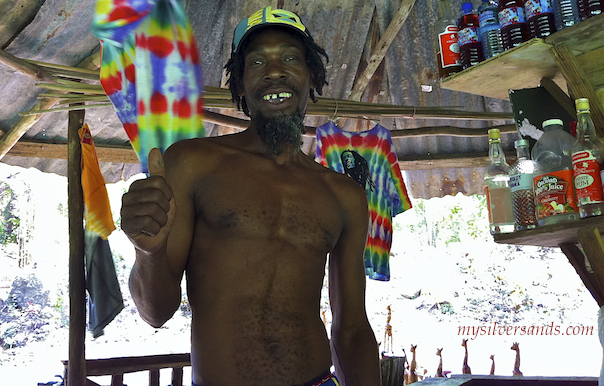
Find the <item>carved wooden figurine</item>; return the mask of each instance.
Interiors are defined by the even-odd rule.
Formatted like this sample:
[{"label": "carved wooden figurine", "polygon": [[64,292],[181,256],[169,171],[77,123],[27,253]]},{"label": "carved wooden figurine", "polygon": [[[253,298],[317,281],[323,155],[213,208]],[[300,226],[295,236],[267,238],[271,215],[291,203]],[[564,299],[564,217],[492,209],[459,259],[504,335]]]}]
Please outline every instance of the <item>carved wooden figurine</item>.
[{"label": "carved wooden figurine", "polygon": [[490,358],[492,362],[491,366],[490,375],[494,375],[495,373],[495,366],[494,355],[491,355]]},{"label": "carved wooden figurine", "polygon": [[435,377],[445,377],[443,373],[442,351],[442,350],[444,350],[441,348],[436,350],[436,355],[439,356],[439,363]]},{"label": "carved wooden figurine", "polygon": [[411,384],[417,382],[418,382],[418,377],[416,373],[417,364],[416,359],[416,349],[417,345],[411,345],[410,352],[411,350],[412,355],[412,359],[409,370],[409,380],[407,384]]},{"label": "carved wooden figurine", "polygon": [[514,376],[521,376],[523,375],[521,371],[520,370],[520,356],[519,343],[516,342],[515,341],[510,349],[516,351],[516,355],[513,373]]},{"label": "carved wooden figurine", "polygon": [[387,308],[388,312],[387,321],[384,338],[384,347],[383,352],[392,352],[393,348],[393,344],[392,327],[390,323],[391,319],[391,308],[390,304]]},{"label": "carved wooden figurine", "polygon": [[465,349],[465,354],[462,369],[462,374],[471,374],[471,370],[469,366],[468,365],[468,354],[467,343],[468,339],[462,339],[462,345]]}]

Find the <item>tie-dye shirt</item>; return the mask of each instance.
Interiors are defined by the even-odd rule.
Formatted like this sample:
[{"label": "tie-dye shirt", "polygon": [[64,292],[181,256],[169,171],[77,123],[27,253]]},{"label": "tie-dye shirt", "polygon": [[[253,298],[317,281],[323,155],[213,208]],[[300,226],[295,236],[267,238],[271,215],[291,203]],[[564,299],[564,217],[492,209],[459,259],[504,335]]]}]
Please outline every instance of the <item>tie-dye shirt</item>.
[{"label": "tie-dye shirt", "polygon": [[335,171],[346,174],[357,181],[365,190],[367,195],[370,220],[368,238],[364,258],[367,276],[372,279],[386,281],[390,280],[389,258],[393,231],[392,220],[394,216],[412,207],[406,189],[396,155],[392,148],[392,142],[390,131],[379,125],[368,131],[362,132],[347,132],[340,129],[332,121],[316,129],[317,144],[316,155],[316,161]]},{"label": "tie-dye shirt", "polygon": [[186,16],[184,8],[179,0],[97,0],[95,13],[91,27],[92,32],[102,41],[102,55],[101,82],[119,117],[141,162],[143,172],[148,172],[147,159],[149,151],[156,146],[162,151],[178,140],[205,136],[203,124],[202,74],[198,51],[191,26]]}]

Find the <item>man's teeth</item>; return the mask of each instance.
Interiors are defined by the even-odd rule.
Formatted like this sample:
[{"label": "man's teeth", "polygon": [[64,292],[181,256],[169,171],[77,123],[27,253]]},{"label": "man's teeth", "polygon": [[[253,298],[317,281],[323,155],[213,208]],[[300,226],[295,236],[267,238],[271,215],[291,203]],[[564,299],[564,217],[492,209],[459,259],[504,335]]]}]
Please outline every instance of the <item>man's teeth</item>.
[{"label": "man's teeth", "polygon": [[280,102],[288,98],[292,97],[292,94],[287,92],[282,92],[278,94],[274,93],[275,94],[268,94],[263,97],[264,100],[267,101],[277,100],[277,98]]}]

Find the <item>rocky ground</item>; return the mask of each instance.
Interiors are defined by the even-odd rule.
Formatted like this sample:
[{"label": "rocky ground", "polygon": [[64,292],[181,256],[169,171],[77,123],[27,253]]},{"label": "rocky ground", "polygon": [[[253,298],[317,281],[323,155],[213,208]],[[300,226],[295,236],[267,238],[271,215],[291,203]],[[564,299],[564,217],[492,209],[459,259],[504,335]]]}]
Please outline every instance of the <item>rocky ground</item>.
[{"label": "rocky ground", "polygon": [[[515,354],[510,348],[513,342],[519,342],[521,350],[521,369],[525,375],[550,376],[599,376],[602,359],[602,350],[597,335],[597,306],[560,250],[494,244],[487,230],[484,202],[481,198],[458,196],[414,202],[415,209],[397,216],[391,262],[392,279],[388,282],[367,281],[367,313],[382,349],[391,341],[385,337],[387,306],[391,306],[392,347],[387,347],[390,355],[399,356],[409,352],[410,345],[417,345],[417,360],[421,374],[434,375],[438,361],[435,350],[442,347],[444,370],[460,374],[463,358],[462,338],[468,338],[469,364],[474,374],[488,374],[491,364],[489,356],[495,355],[497,375],[511,375]],[[67,358],[67,231],[64,180],[32,171],[22,172],[23,176],[32,174],[40,186],[31,185],[31,204],[36,206],[36,217],[32,222],[36,231],[29,245],[34,256],[30,265],[19,269],[15,251],[3,251],[0,262],[0,378],[26,385],[52,381],[56,374],[62,374],[61,360]],[[109,237],[124,295],[125,308],[97,340],[87,335],[86,352],[87,358],[188,352],[190,318],[186,304],[165,327],[155,330],[142,322],[129,296],[126,281],[133,258],[132,250],[123,234],[117,231]],[[517,334],[461,336],[459,327],[490,328],[498,326],[517,327]],[[127,185],[123,183],[110,187],[114,219],[118,220],[119,198]],[[540,335],[528,327],[559,327],[561,334]],[[147,384],[145,374],[125,378],[128,385]],[[567,328],[586,326],[587,332],[580,335],[566,335]],[[328,327],[331,320],[326,290],[322,300]],[[96,379],[100,384],[110,384],[108,379]],[[166,385],[170,376],[166,373],[161,383]],[[190,381],[190,375],[185,373],[185,382]],[[55,194],[48,186],[57,186]]]}]

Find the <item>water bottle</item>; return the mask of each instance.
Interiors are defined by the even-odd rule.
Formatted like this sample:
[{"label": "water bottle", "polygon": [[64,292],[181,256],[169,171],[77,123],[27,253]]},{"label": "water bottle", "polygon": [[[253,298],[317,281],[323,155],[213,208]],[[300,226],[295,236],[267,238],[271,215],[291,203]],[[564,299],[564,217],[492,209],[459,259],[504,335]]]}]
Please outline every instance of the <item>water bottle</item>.
[{"label": "water bottle", "polygon": [[468,2],[462,5],[462,15],[458,22],[460,54],[463,70],[477,64],[484,60],[482,45],[479,34],[479,20],[477,14],[474,12],[472,3]]},{"label": "water bottle", "polygon": [[482,0],[482,2],[478,9],[480,30],[479,28],[483,49],[483,53],[485,60],[495,56],[504,51],[501,44],[500,24],[498,18],[498,4],[497,0]]},{"label": "water bottle", "polygon": [[543,39],[556,31],[554,17],[554,10],[550,0],[525,0],[525,13],[529,30],[529,34],[531,38],[539,38]]},{"label": "water bottle", "polygon": [[578,8],[581,20],[584,20],[588,18],[599,14],[604,11],[604,1],[600,0],[577,0]]},{"label": "water bottle", "polygon": [[578,5],[577,1],[571,0],[552,0],[554,5],[556,29],[558,31],[563,29],[574,25],[581,21]]},{"label": "water bottle", "polygon": [[526,22],[524,3],[522,0],[500,0],[498,13],[501,30],[502,46],[505,51],[521,44],[529,38],[528,28]]},{"label": "water bottle", "polygon": [[533,147],[531,154],[536,167],[533,182],[535,193],[535,199],[536,209],[539,226],[554,224],[563,221],[576,220],[580,218],[574,192],[572,156],[571,149],[575,140],[570,134],[563,130],[563,122],[559,119],[551,119],[543,122],[543,134]]}]

